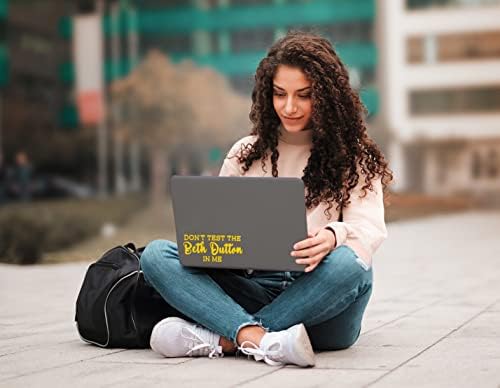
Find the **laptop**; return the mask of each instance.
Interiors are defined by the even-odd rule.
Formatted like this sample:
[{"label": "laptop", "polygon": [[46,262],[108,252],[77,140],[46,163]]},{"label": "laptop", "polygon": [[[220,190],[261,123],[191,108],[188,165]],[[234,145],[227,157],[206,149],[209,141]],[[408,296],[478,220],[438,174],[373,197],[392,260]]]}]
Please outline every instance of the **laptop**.
[{"label": "laptop", "polygon": [[304,184],[300,178],[185,176],[172,176],[171,181],[171,191],[178,249],[181,262],[184,266],[196,267],[282,271],[304,271],[305,265],[295,264],[295,258],[289,255],[295,243],[307,238],[307,226],[304,196]]}]

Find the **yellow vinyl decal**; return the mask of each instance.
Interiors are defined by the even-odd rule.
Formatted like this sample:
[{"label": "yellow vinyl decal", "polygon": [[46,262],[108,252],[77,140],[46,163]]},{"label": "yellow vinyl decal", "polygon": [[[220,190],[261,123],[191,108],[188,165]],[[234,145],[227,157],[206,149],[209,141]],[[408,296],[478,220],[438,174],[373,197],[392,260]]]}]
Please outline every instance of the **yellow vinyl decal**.
[{"label": "yellow vinyl decal", "polygon": [[199,255],[203,263],[222,263],[225,255],[243,255],[243,249],[241,246],[241,235],[225,234],[191,234],[185,233],[183,237],[183,246],[185,255],[190,255],[195,254]]}]

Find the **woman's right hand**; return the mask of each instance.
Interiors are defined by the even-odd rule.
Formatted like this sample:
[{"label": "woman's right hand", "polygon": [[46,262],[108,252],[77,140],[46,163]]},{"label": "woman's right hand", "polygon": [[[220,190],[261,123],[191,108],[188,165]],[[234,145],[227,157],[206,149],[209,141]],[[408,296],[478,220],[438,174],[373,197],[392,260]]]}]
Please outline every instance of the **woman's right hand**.
[{"label": "woman's right hand", "polygon": [[297,243],[293,246],[293,250],[290,255],[298,258],[294,261],[298,264],[306,264],[305,272],[309,272],[313,270],[318,266],[325,256],[329,254],[336,246],[336,240],[335,235],[331,230],[323,228],[315,236],[309,233],[308,234],[308,238]]}]

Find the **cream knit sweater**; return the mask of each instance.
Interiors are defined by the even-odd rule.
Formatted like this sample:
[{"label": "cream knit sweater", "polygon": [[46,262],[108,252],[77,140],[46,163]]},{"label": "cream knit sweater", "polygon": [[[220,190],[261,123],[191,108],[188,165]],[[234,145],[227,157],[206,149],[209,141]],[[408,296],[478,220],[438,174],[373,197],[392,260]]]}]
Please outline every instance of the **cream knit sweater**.
[{"label": "cream knit sweater", "polygon": [[[367,195],[360,199],[361,188],[364,184],[364,178],[360,176],[359,184],[352,190],[350,198],[351,203],[343,209],[343,222],[338,222],[339,215],[334,205],[330,210],[331,217],[330,221],[324,213],[328,205],[321,202],[316,208],[306,209],[308,231],[314,235],[322,228],[331,227],[335,232],[337,240],[337,246],[346,245],[352,248],[356,253],[369,267],[372,263],[372,256],[387,236],[387,232],[384,220],[384,211],[382,187],[380,177],[372,183],[375,191],[368,190]],[[306,130],[296,133],[292,133],[280,128],[280,138],[278,144],[279,157],[277,163],[278,172],[280,177],[295,177],[302,178],[310,153],[312,142],[312,130]],[[266,161],[266,173],[262,169],[260,161],[255,161],[247,172],[243,173],[235,155],[241,151],[241,145],[252,144],[256,140],[256,136],[246,136],[235,143],[227,154],[219,174],[221,176],[250,176],[254,177],[267,176],[272,176],[272,168],[269,155]]]}]

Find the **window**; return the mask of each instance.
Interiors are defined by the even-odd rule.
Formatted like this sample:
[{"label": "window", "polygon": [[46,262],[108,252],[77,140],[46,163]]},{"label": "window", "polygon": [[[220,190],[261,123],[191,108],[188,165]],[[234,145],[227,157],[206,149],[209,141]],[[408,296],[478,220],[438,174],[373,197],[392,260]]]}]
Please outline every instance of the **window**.
[{"label": "window", "polygon": [[142,9],[152,9],[150,10],[166,8],[183,7],[188,7],[191,5],[189,1],[181,0],[167,0],[169,1],[161,0],[134,0],[134,3]]},{"label": "window", "polygon": [[53,53],[54,47],[53,43],[48,39],[40,35],[36,35],[29,33],[24,33],[19,37],[18,44],[20,49],[33,52],[34,54],[43,55],[49,55]]},{"label": "window", "polygon": [[167,34],[163,35],[157,34],[159,35],[148,35],[141,38],[141,44],[143,49],[147,51],[151,49],[158,49],[165,52],[170,53],[189,53],[192,49],[192,34]]},{"label": "window", "polygon": [[265,50],[273,43],[274,39],[274,29],[264,28],[263,29],[241,30],[236,31],[232,32],[230,37],[231,43],[231,51],[236,52],[234,53],[249,51],[261,51]]},{"label": "window", "polygon": [[4,19],[0,19],[0,42],[5,42],[7,35],[6,33],[7,29],[7,24],[5,20]]},{"label": "window", "polygon": [[273,0],[230,0],[231,5],[236,6],[246,6],[265,5],[272,4],[273,2]]},{"label": "window", "polygon": [[487,165],[486,172],[487,176],[490,178],[496,178],[499,174],[499,162],[497,150],[493,149],[490,149],[487,155],[486,160]]},{"label": "window", "polygon": [[478,151],[474,151],[472,155],[471,168],[471,174],[474,179],[476,179],[480,178],[481,174],[481,157]]},{"label": "window", "polygon": [[434,43],[433,50],[433,55],[438,62],[448,62],[464,60],[489,59],[500,58],[500,31],[491,31],[493,32],[470,33],[447,35],[440,35],[433,37],[412,37],[407,40],[407,61],[410,63],[416,63],[433,62],[429,57],[429,53],[426,54],[426,46],[431,38]]},{"label": "window", "polygon": [[484,149],[479,150],[475,150],[472,155],[471,164],[471,174],[473,179],[497,179],[500,175],[500,167],[499,150],[494,148]]},{"label": "window", "polygon": [[466,113],[477,113],[500,112],[500,86],[495,87],[471,88],[440,90],[412,91],[409,95],[410,113],[416,116],[420,115],[435,114]]},{"label": "window", "polygon": [[448,152],[444,151],[441,151],[436,153],[437,165],[437,172],[435,177],[436,179],[436,183],[441,184],[445,184],[448,177],[448,173],[450,168],[450,162],[449,164],[450,158]]},{"label": "window", "polygon": [[420,63],[424,62],[424,39],[420,37],[416,38],[408,38],[407,43],[407,63]]},{"label": "window", "polygon": [[250,95],[252,91],[254,84],[254,80],[253,76],[249,75],[250,76],[233,76],[229,78],[231,86],[233,87],[233,89],[242,94],[246,95]]},{"label": "window", "polygon": [[356,21],[341,22],[320,28],[320,30],[330,41],[335,43],[354,42],[370,42],[374,41],[373,21],[360,20]]},{"label": "window", "polygon": [[375,84],[376,78],[376,70],[373,66],[372,68],[366,68],[360,69],[361,79],[361,86],[364,87],[368,86],[372,86]]},{"label": "window", "polygon": [[218,0],[207,0],[207,4],[208,8],[215,8],[219,7],[221,2]]},{"label": "window", "polygon": [[413,10],[418,9],[422,9],[434,7],[453,7],[476,6],[485,6],[495,4],[500,4],[500,0],[407,0],[406,5],[408,9]]}]

